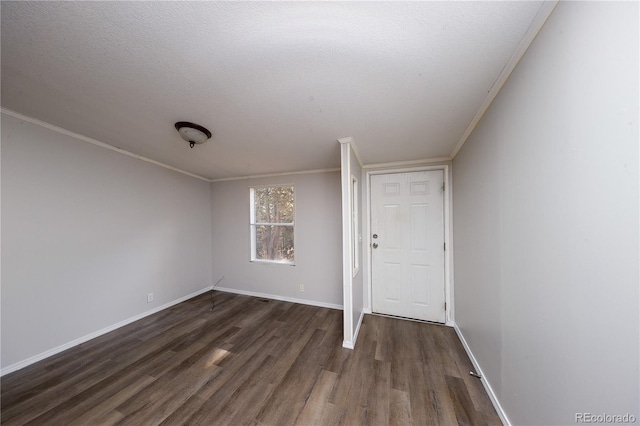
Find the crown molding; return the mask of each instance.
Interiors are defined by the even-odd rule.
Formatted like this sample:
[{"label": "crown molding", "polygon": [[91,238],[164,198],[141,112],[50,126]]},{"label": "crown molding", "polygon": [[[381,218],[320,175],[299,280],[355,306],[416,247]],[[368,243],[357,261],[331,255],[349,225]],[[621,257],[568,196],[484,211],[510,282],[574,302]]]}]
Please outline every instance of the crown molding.
[{"label": "crown molding", "polygon": [[73,132],[58,126],[13,111],[4,107],[0,107],[0,112],[14,118],[34,124],[81,141],[134,158],[146,162],[162,167],[166,169],[186,175],[203,181],[210,182],[211,180],[205,177],[198,175],[189,172],[128,151],[105,143],[78,133]]},{"label": "crown molding", "polygon": [[461,138],[451,153],[449,158],[454,159],[457,154],[476,127],[518,64],[521,59],[540,31],[560,0],[544,0],[523,37],[500,74],[489,91],[479,109],[469,124]]},{"label": "crown molding", "polygon": [[208,180],[213,183],[218,182],[253,179],[275,177],[284,176],[300,175],[313,174],[334,172],[338,172],[342,169],[338,168],[329,168],[325,169],[317,169],[301,171],[286,172],[256,175],[250,175],[237,177],[233,177],[213,179]]}]

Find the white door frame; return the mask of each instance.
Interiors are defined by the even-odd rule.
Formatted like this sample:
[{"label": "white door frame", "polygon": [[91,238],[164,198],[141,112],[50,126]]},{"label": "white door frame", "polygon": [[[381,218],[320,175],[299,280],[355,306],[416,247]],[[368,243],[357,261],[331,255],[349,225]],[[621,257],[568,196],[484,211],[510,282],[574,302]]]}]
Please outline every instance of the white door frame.
[{"label": "white door frame", "polygon": [[445,314],[445,325],[454,326],[454,319],[453,288],[451,276],[453,256],[452,251],[451,198],[450,168],[449,164],[441,164],[416,167],[400,168],[388,169],[390,168],[371,169],[365,170],[366,194],[366,230],[363,241],[363,248],[366,247],[367,268],[368,308],[365,312],[371,313],[372,307],[372,273],[371,232],[371,176],[376,175],[437,170],[443,170],[445,190],[443,195],[444,199],[444,235],[446,248],[444,262],[444,271],[445,301],[446,305]]}]

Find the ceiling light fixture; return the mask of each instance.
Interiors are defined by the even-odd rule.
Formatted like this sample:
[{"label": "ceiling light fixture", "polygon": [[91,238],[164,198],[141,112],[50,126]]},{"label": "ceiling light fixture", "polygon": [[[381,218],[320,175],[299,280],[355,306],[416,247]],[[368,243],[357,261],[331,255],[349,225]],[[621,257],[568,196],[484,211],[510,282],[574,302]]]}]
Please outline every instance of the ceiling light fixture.
[{"label": "ceiling light fixture", "polygon": [[196,144],[202,144],[208,140],[212,135],[210,131],[204,127],[193,123],[180,121],[180,122],[175,123],[175,127],[178,132],[183,139],[188,142],[192,149]]}]

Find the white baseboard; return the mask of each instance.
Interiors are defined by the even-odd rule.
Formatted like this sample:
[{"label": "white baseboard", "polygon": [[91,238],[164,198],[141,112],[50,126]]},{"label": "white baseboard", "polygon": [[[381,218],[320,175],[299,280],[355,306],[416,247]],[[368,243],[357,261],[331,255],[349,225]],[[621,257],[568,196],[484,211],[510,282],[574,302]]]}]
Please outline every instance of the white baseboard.
[{"label": "white baseboard", "polygon": [[491,386],[472,352],[463,335],[456,323],[453,323],[453,327],[473,365],[476,373],[481,374],[481,381],[494,407],[502,422],[506,426],[511,426],[511,422],[509,420]]},{"label": "white baseboard", "polygon": [[342,347],[353,350],[354,349],[354,345],[353,342],[343,341]]},{"label": "white baseboard", "polygon": [[342,346],[345,348],[354,350],[355,346],[363,320],[365,313],[364,309],[360,315],[356,329],[353,337],[351,341],[344,340]]},{"label": "white baseboard", "polygon": [[209,286],[202,289],[173,301],[167,303],[150,310],[134,316],[102,329],[86,335],[67,343],[28,358],[22,361],[15,363],[0,370],[0,377],[23,368],[68,349],[110,332],[124,326],[177,304],[197,296],[210,290],[213,287]]},{"label": "white baseboard", "polygon": [[363,311],[364,314],[372,314],[372,312],[371,308],[364,308]]},{"label": "white baseboard", "polygon": [[366,312],[362,311],[360,316],[358,322],[353,338],[353,346],[355,347],[359,333],[363,320],[365,313]]},{"label": "white baseboard", "polygon": [[333,309],[343,310],[343,305],[334,304],[310,300],[293,298],[289,297],[270,294],[264,293],[254,292],[242,290],[223,287],[216,286],[214,290],[225,292],[256,297],[302,304]]}]

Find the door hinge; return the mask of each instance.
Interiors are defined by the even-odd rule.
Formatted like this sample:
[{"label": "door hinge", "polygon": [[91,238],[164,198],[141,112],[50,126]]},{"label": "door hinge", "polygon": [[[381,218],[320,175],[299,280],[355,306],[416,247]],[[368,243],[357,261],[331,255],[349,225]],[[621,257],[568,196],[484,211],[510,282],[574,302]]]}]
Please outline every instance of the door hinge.
[{"label": "door hinge", "polygon": [[445,311],[446,311],[447,305],[445,301],[444,306]]},{"label": "door hinge", "polygon": [[446,250],[446,243],[447,242],[443,243],[443,250],[447,251]]},{"label": "door hinge", "polygon": [[445,189],[445,184],[443,181],[442,187],[443,188],[441,188],[444,193]]}]

